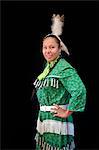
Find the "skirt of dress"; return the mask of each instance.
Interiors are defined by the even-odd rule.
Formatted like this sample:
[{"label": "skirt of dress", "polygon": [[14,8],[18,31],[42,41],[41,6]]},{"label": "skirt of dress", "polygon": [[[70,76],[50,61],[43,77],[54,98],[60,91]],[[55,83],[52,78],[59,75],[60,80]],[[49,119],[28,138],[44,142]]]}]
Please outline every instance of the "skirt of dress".
[{"label": "skirt of dress", "polygon": [[71,116],[66,119],[59,118],[57,117],[52,118],[51,115],[49,118],[49,115],[44,116],[44,113],[43,112],[39,114],[37,122],[37,132],[35,137],[36,143],[36,150],[73,150],[75,149],[74,136],[74,126],[72,116]]}]

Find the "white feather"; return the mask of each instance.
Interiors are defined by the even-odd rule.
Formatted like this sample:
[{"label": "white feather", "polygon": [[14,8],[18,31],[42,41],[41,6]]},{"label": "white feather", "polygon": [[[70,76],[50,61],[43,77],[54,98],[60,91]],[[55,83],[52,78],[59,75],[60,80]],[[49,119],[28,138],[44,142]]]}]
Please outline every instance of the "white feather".
[{"label": "white feather", "polygon": [[58,36],[60,36],[62,34],[62,30],[64,23],[65,22],[61,21],[60,17],[57,15],[53,17],[52,20],[52,24],[51,28],[52,34],[54,34]]},{"label": "white feather", "polygon": [[[57,15],[53,14],[52,18],[52,22],[51,29],[52,33],[51,34],[55,35],[60,41],[61,46],[61,50],[64,51],[69,55],[70,55],[70,54],[67,47],[66,46],[62,41],[59,36],[62,35],[64,23],[64,18],[60,17],[60,15]],[[64,16],[63,15],[63,17],[64,17]]]}]

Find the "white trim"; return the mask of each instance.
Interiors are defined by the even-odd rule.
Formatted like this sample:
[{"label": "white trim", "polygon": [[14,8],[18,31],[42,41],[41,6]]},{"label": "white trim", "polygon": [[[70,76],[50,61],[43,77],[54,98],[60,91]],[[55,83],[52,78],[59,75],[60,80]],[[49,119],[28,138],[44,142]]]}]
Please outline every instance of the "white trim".
[{"label": "white trim", "polygon": [[55,75],[51,74],[53,75],[49,75],[45,78],[51,78],[49,77],[54,78],[60,78],[60,76]]},{"label": "white trim", "polygon": [[52,119],[48,120],[48,119],[43,121],[42,123],[38,117],[37,124],[37,131],[41,134],[48,132],[53,133],[64,135],[73,135],[74,137],[74,127],[73,123],[69,122],[63,122],[55,120],[50,120]]},{"label": "white trim", "polygon": [[[40,111],[44,111],[45,112],[47,111],[54,112],[50,109],[55,108],[57,108],[53,105],[54,106],[49,106],[43,105],[45,106],[40,106]],[[60,107],[66,110],[66,109],[68,105],[68,104],[64,105],[57,105]]]}]

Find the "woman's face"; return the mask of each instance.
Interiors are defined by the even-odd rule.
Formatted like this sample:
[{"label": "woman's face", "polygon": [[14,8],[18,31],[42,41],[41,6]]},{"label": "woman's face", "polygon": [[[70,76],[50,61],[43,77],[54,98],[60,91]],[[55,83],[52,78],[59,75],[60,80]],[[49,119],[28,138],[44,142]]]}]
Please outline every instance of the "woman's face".
[{"label": "woman's face", "polygon": [[43,48],[42,49],[44,58],[49,62],[50,62],[56,59],[59,55],[61,50],[57,41],[58,40],[52,37],[46,37],[48,38],[44,39],[43,44]]}]

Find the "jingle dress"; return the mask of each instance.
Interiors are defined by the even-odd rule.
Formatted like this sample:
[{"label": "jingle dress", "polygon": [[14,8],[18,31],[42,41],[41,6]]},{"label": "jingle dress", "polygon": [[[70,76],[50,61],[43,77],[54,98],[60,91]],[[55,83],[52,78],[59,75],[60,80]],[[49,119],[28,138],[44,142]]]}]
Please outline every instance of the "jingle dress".
[{"label": "jingle dress", "polygon": [[[77,111],[81,112],[84,111],[85,107],[86,99],[86,89],[82,81],[74,67],[73,67],[63,58],[59,58],[61,59],[58,59],[54,66],[49,73],[44,79],[40,80],[36,79],[34,83],[36,90],[37,97],[39,102],[40,106],[52,106],[53,104],[57,104],[61,106],[66,106],[66,109],[72,111],[77,112]],[[38,118],[37,123],[37,133],[35,137],[36,141],[36,150],[72,150],[75,148],[74,137],[74,128],[73,119],[72,115],[66,118],[61,118],[53,116],[53,115],[54,114],[49,111],[44,110],[46,111],[39,110]]]}]

